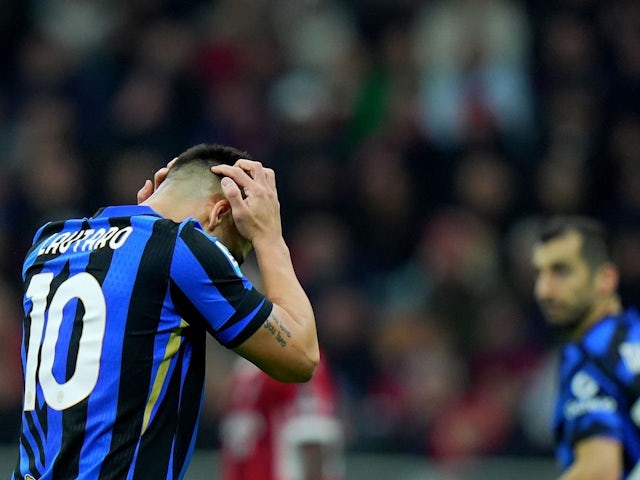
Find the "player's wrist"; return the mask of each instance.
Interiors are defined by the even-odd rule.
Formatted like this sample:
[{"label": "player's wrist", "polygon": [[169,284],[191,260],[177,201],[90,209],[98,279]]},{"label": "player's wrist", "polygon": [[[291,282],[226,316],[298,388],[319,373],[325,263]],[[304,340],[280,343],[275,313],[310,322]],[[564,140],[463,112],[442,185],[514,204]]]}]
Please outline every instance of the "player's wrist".
[{"label": "player's wrist", "polygon": [[264,252],[284,251],[288,252],[288,247],[281,234],[269,233],[271,234],[259,235],[255,236],[252,240],[253,247],[257,254]]}]

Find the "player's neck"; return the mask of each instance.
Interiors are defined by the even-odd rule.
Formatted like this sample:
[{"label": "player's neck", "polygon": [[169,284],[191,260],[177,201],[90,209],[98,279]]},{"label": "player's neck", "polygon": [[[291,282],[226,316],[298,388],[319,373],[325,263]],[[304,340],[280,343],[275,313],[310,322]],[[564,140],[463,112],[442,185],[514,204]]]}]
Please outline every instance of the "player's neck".
[{"label": "player's neck", "polygon": [[188,218],[195,218],[201,220],[196,212],[199,212],[199,202],[183,198],[178,199],[171,195],[156,192],[151,197],[140,204],[148,206],[163,217],[172,220],[176,222],[180,222]]},{"label": "player's neck", "polygon": [[613,295],[608,297],[601,302],[597,303],[591,311],[580,324],[576,327],[572,333],[572,337],[577,340],[581,338],[591,327],[603,319],[609,316],[618,315],[622,310],[622,305],[620,299],[617,295]]}]

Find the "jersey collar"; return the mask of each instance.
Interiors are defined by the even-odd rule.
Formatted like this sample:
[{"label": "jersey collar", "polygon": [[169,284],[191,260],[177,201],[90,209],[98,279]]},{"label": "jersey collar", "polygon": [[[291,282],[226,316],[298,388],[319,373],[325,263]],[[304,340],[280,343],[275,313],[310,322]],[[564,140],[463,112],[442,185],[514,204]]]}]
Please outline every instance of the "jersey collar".
[{"label": "jersey collar", "polygon": [[119,217],[127,217],[139,215],[149,215],[161,218],[164,218],[150,207],[143,205],[121,205],[119,206],[112,206],[100,208],[92,218]]}]

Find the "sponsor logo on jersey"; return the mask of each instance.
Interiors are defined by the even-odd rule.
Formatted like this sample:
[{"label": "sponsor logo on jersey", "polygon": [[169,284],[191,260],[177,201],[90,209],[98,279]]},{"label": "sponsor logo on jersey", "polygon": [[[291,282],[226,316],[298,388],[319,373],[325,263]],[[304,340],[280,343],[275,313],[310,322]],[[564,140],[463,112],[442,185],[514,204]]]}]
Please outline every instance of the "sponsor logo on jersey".
[{"label": "sponsor logo on jersey", "polygon": [[599,412],[611,413],[617,411],[617,402],[613,397],[601,395],[597,395],[600,389],[598,384],[590,375],[582,370],[574,375],[571,381],[571,393],[577,398],[574,400],[569,400],[565,405],[564,414],[567,419],[571,419],[588,413]]},{"label": "sponsor logo on jersey", "polygon": [[603,397],[596,397],[585,400],[570,400],[565,406],[565,418],[570,419],[589,413],[596,412],[611,413],[617,411],[617,401],[612,397],[607,396]]},{"label": "sponsor logo on jersey", "polygon": [[640,374],[640,342],[623,342],[619,347],[619,352],[623,360],[625,365],[630,372],[634,374]]},{"label": "sponsor logo on jersey", "polygon": [[597,382],[588,374],[582,371],[580,371],[574,375],[571,381],[571,391],[578,399],[583,400],[594,397],[597,393],[599,389]]}]

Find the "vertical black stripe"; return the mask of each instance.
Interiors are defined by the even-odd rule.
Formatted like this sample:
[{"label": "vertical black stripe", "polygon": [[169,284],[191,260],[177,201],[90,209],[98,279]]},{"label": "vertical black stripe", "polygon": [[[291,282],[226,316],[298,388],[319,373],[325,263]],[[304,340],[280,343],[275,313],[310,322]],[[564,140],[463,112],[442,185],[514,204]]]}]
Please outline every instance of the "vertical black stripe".
[{"label": "vertical black stripe", "polygon": [[193,437],[197,432],[197,426],[200,412],[200,408],[192,408],[194,398],[201,402],[204,387],[206,344],[206,332],[201,329],[190,329],[187,340],[191,342],[193,348],[190,365],[184,381],[180,409],[180,424],[174,448],[174,473],[173,478],[177,478],[184,464]]},{"label": "vertical black stripe", "polygon": [[62,439],[61,446],[53,466],[53,478],[77,478],[79,474],[79,460],[85,436],[86,421],[88,406],[88,397],[74,406],[67,409],[62,412]]},{"label": "vertical black stripe", "polygon": [[[45,451],[43,443],[44,439],[41,438],[37,428],[34,422],[34,417],[37,417],[46,408],[42,408],[37,410],[28,412],[24,412],[24,418],[27,423],[29,431],[31,432],[34,439],[36,443],[36,447],[38,450],[38,459],[41,465],[45,465]],[[33,460],[33,466],[30,459],[30,467],[34,468],[35,468],[35,457]]]},{"label": "vertical black stripe", "polygon": [[[141,430],[153,364],[154,344],[163,304],[167,292],[170,263],[177,233],[177,226],[172,222],[159,220],[154,223],[152,233],[145,246],[132,292],[123,342],[117,413],[113,430],[110,451],[103,463],[100,474],[100,480],[119,480],[125,477],[135,453],[137,435]],[[157,459],[170,452],[155,452]]]},{"label": "vertical black stripe", "polygon": [[[40,458],[43,465],[45,464],[45,450],[44,443],[46,440],[48,429],[48,423],[47,406],[43,398],[42,405],[38,405],[36,401],[36,406],[35,413],[38,420],[43,433],[45,437],[41,439],[42,444],[40,454]],[[40,439],[39,434],[37,430],[35,430],[35,435]]]},{"label": "vertical black stripe", "polygon": [[[29,467],[30,471],[35,471],[35,453],[31,447],[27,438],[24,432],[29,431],[36,442],[40,459],[42,460],[44,456],[44,449],[42,444],[42,440],[38,431],[35,427],[32,416],[33,412],[29,411],[24,411],[24,404],[23,407],[21,433],[20,441],[24,448],[27,454]],[[29,353],[29,341],[31,333],[31,311],[25,313],[23,328],[23,347],[25,351],[25,358],[27,358]],[[24,290],[26,292],[28,286],[35,273],[33,274],[29,273],[25,279]],[[18,460],[18,465],[15,472],[20,472],[20,460]],[[22,368],[26,372],[26,363]],[[38,268],[36,273],[42,269]],[[37,407],[37,399],[36,401],[36,409]],[[36,371],[37,373],[37,364]]]},{"label": "vertical black stripe", "polygon": [[69,381],[75,372],[77,365],[79,349],[79,344],[84,328],[83,318],[86,312],[83,304],[78,299],[74,299],[76,312],[74,316],[70,338],[65,371],[65,381]]},{"label": "vertical black stripe", "polygon": [[[53,478],[75,478],[79,476],[80,456],[86,433],[89,397],[62,412],[62,439],[60,451],[56,459],[53,471]],[[71,337],[69,343],[66,366],[66,381],[72,376],[76,367],[80,338],[83,327],[84,306],[76,300],[76,311],[74,315]],[[89,255],[89,260],[83,271],[89,272],[102,285],[111,264],[114,251],[110,248],[102,248],[94,251]],[[91,227],[85,220],[82,225],[83,230]],[[54,288],[57,290],[59,284]]]},{"label": "vertical black stripe", "polygon": [[[151,478],[166,478],[169,466],[170,454],[178,426],[179,418],[178,414],[181,385],[181,376],[184,359],[184,349],[180,349],[176,365],[168,382],[167,388],[163,402],[159,406],[153,423],[149,425],[142,438],[140,448],[135,467],[134,480],[145,480]],[[157,454],[163,452],[161,456]]]},{"label": "vertical black stripe", "polygon": [[[26,436],[21,434],[20,444],[24,447],[26,453],[29,460],[29,471],[35,474],[41,475],[36,466],[35,459],[36,455]],[[32,435],[37,439],[38,437],[37,432],[30,417],[30,412],[26,412],[24,418],[28,425],[29,431],[36,432],[36,435]],[[42,446],[36,439],[36,443],[39,443],[37,447],[41,449],[40,454],[40,458],[42,458]],[[20,465],[18,461],[18,467],[16,470],[18,473]]]},{"label": "vertical black stripe", "polygon": [[[190,328],[187,341],[193,345],[190,364],[186,373],[184,382],[181,386],[184,363],[184,349],[180,351],[178,360],[167,389],[166,398],[158,412],[154,424],[149,427],[143,438],[134,476],[135,480],[145,480],[149,478],[165,478],[167,474],[168,464],[173,447],[173,469],[171,478],[177,478],[183,466],[196,426],[200,409],[193,407],[193,399],[201,399],[203,387],[206,332],[202,329],[196,329]],[[159,459],[157,452],[168,452],[165,459]]]},{"label": "vertical black stripe", "polygon": [[606,355],[604,355],[604,361],[608,364],[610,364],[615,371],[616,364],[619,357],[619,346],[628,338],[629,332],[629,328],[628,324],[622,322],[620,318],[616,318],[616,329],[607,349]]}]

